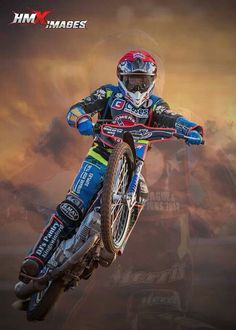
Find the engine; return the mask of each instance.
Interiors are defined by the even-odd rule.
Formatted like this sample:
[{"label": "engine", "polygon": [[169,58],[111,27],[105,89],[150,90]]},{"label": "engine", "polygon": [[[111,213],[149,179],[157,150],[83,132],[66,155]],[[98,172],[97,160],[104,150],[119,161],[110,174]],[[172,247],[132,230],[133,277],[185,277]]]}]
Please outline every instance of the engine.
[{"label": "engine", "polygon": [[69,239],[62,241],[52,256],[48,263],[48,267],[52,269],[62,264],[78,250],[84,243],[88,238],[96,233],[100,233],[101,229],[101,218],[100,213],[96,212],[96,210],[94,210],[88,214],[82,222],[80,226],[77,230],[74,236]]}]

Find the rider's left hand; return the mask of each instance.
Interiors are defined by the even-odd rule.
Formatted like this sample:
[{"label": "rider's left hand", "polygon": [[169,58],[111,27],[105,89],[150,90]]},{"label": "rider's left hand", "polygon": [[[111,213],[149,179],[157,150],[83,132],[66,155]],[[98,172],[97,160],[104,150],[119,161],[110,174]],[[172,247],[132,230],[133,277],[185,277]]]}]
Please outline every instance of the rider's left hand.
[{"label": "rider's left hand", "polygon": [[195,130],[193,130],[188,132],[187,137],[188,137],[190,138],[186,140],[186,144],[191,145],[191,144],[194,145],[200,145],[202,142],[202,136]]},{"label": "rider's left hand", "polygon": [[92,135],[94,134],[94,130],[92,121],[90,119],[84,118],[79,122],[78,127],[79,133],[82,135],[88,135],[86,136]]}]

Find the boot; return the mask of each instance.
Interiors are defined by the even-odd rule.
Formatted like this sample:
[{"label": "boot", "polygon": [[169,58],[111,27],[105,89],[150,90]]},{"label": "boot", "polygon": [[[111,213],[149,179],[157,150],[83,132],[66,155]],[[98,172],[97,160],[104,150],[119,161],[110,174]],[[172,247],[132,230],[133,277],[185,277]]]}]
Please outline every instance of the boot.
[{"label": "boot", "polygon": [[28,276],[36,277],[45,264],[49,259],[62,239],[63,235],[64,224],[56,214],[53,214],[49,222],[32,251],[30,255],[26,257],[21,266],[19,280],[27,284],[31,280],[26,278],[23,274],[30,275]]},{"label": "boot", "polygon": [[34,277],[38,275],[40,271],[50,258],[59,244],[63,239],[67,239],[74,234],[76,228],[79,227],[83,218],[83,212],[84,210],[78,197],[70,192],[67,196],[65,200],[60,203],[56,208],[56,213],[52,215],[50,220],[32,251],[30,255],[26,257],[21,267],[19,280],[24,281],[30,281],[25,276],[23,280],[23,274],[25,274]]}]

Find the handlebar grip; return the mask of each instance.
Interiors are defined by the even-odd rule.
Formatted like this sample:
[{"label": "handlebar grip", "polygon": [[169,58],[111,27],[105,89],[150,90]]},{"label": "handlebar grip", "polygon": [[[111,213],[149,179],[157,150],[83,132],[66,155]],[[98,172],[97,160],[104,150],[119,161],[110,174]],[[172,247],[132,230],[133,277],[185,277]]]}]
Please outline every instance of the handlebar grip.
[{"label": "handlebar grip", "polygon": [[[177,132],[173,134],[176,138],[181,139],[188,140],[189,138],[189,137],[183,134],[179,133],[178,134]],[[203,139],[202,138],[201,144],[204,145],[205,144],[205,140]]]}]

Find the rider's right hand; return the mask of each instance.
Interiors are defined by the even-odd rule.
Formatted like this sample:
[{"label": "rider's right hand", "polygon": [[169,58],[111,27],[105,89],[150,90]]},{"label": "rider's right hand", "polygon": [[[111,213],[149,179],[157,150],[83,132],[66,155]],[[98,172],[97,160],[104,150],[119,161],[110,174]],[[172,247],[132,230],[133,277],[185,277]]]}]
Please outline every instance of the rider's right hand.
[{"label": "rider's right hand", "polygon": [[202,136],[197,131],[193,130],[191,132],[190,130],[187,134],[186,144],[191,145],[199,145],[201,144],[203,140],[202,141]]},{"label": "rider's right hand", "polygon": [[87,118],[83,118],[78,124],[78,128],[79,132],[81,135],[85,135],[90,136],[88,135],[93,135],[94,133],[93,125],[91,120]]}]

